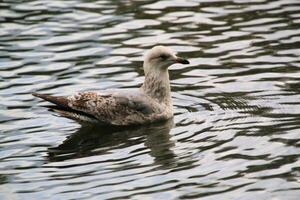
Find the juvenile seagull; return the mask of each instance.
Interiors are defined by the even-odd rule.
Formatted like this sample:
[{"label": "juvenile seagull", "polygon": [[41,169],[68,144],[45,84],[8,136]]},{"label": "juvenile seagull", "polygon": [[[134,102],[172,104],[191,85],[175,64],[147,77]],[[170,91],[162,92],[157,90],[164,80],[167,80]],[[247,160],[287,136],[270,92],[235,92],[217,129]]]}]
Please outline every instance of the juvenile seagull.
[{"label": "juvenile seagull", "polygon": [[145,54],[143,66],[145,75],[145,79],[143,85],[137,89],[126,89],[106,90],[86,92],[80,92],[70,96],[53,96],[37,93],[33,93],[33,95],[55,104],[54,110],[62,115],[62,116],[82,121],[97,122],[106,125],[115,125],[120,126],[133,125],[137,125],[161,121],[166,120],[173,117],[173,113],[169,78],[168,67],[176,63],[189,64],[188,60],[176,56],[176,54],[170,49],[163,46],[155,46]]}]

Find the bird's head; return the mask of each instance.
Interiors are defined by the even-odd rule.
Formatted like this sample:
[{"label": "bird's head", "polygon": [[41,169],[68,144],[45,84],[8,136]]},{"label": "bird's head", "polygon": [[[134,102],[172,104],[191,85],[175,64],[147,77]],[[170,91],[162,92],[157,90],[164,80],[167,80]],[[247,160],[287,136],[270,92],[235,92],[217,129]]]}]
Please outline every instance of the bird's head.
[{"label": "bird's head", "polygon": [[145,54],[144,63],[144,69],[145,73],[149,72],[150,71],[158,71],[156,70],[162,71],[166,71],[170,65],[177,63],[184,64],[189,64],[189,61],[183,58],[176,56],[176,54],[170,49],[164,46],[155,46]]}]

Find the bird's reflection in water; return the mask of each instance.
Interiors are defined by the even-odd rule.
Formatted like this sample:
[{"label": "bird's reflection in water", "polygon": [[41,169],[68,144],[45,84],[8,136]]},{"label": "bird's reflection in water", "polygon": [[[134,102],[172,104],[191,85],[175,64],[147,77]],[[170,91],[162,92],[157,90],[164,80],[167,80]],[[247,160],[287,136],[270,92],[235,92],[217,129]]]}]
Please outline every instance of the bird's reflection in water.
[{"label": "bird's reflection in water", "polygon": [[176,157],[172,149],[175,144],[175,142],[171,140],[170,131],[173,126],[173,120],[169,120],[162,123],[153,124],[141,127],[117,128],[119,127],[103,127],[91,124],[87,125],[83,125],[74,133],[66,138],[59,146],[48,149],[48,161],[53,162],[64,161],[70,159],[105,154],[112,150],[121,149],[125,148],[143,143],[145,147],[149,149],[149,153],[154,159],[155,164],[166,167],[170,167],[176,164]]}]

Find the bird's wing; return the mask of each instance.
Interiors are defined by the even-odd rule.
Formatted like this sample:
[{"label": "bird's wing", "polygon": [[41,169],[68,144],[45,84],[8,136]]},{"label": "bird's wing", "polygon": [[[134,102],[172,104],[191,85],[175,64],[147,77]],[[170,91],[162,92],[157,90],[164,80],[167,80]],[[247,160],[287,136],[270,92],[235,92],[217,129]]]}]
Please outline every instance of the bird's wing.
[{"label": "bird's wing", "polygon": [[85,115],[96,119],[104,123],[118,125],[131,124],[135,124],[146,121],[149,116],[154,113],[158,113],[162,112],[160,105],[152,100],[147,96],[137,91],[133,92],[128,92],[107,91],[103,92],[81,92],[71,96],[65,97],[58,97],[47,95],[37,94],[33,94],[33,95],[55,104],[58,106],[80,112],[80,113]]}]

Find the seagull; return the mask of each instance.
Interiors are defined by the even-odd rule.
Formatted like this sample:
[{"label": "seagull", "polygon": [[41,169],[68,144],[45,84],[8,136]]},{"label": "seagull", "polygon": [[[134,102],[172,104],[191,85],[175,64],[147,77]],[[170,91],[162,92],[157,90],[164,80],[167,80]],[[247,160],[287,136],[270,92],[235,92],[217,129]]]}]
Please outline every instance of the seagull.
[{"label": "seagull", "polygon": [[62,116],[76,120],[81,121],[95,122],[104,125],[121,126],[140,125],[163,121],[165,121],[173,117],[173,112],[168,67],[176,63],[185,64],[189,64],[189,61],[176,55],[172,50],[164,46],[155,46],[146,53],[144,57],[143,67],[145,76],[144,82],[140,88],[132,89],[111,89],[95,91],[79,92],[69,96],[55,96],[37,93],[32,93],[32,95],[54,104],[51,108]]}]

